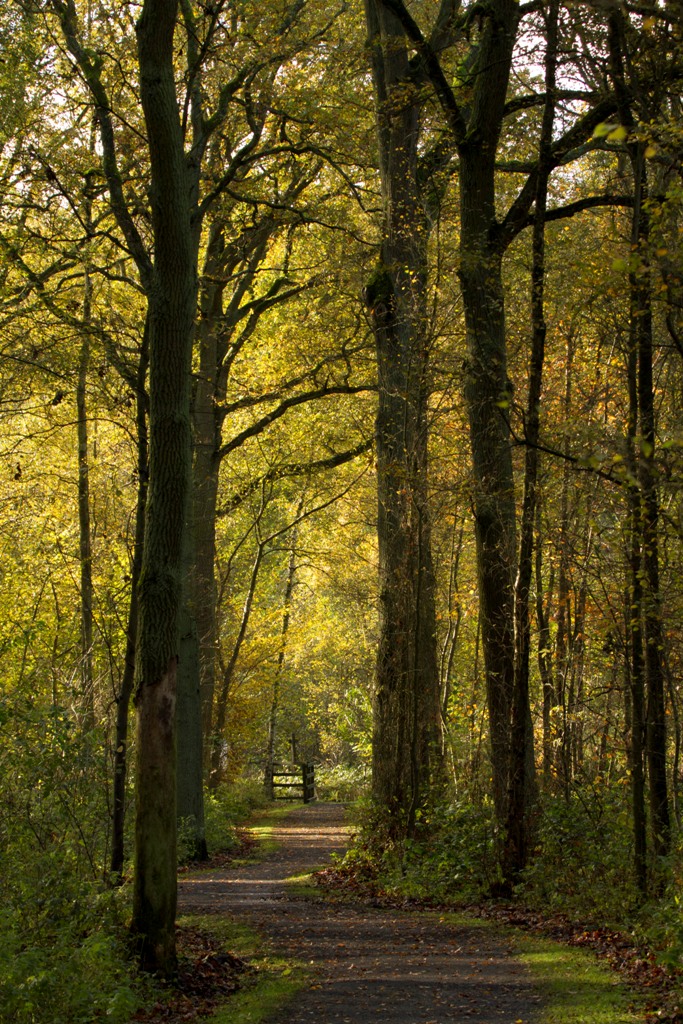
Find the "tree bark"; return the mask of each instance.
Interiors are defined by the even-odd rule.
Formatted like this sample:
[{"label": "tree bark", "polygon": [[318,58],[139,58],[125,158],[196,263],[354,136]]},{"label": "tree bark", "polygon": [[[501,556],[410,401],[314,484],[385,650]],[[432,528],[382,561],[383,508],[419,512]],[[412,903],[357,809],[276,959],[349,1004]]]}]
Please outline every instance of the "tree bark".
[{"label": "tree bark", "polygon": [[379,396],[376,426],[377,451],[380,631],[373,715],[373,795],[378,805],[389,813],[391,829],[398,833],[412,831],[418,807],[425,797],[439,755],[440,712],[436,641],[435,586],[432,560],[427,461],[429,376],[429,344],[426,306],[428,225],[418,177],[420,95],[411,78],[403,28],[397,18],[378,0],[366,0],[366,18],[372,57],[383,208],[381,264],[366,288],[366,299],[376,342]]},{"label": "tree bark", "polygon": [[474,477],[474,496],[481,622],[489,714],[494,801],[498,822],[506,822],[512,698],[514,681],[514,589],[516,554],[515,496],[507,411],[512,390],[507,373],[506,331],[500,247],[497,243],[495,197],[495,162],[518,19],[518,5],[510,0],[495,0],[488,8],[475,61],[471,71],[474,93],[466,135],[460,140],[460,279],[469,355],[465,390],[470,426],[470,439]]},{"label": "tree bark", "polygon": [[525,472],[520,534],[520,554],[515,589],[515,655],[511,726],[511,745],[506,834],[503,870],[505,881],[511,886],[519,877],[527,862],[529,841],[527,816],[532,797],[529,783],[533,776],[533,731],[530,720],[529,681],[531,641],[530,618],[530,602],[537,500],[540,422],[540,405],[545,354],[546,325],[545,318],[545,222],[552,137],[555,112],[558,0],[551,0],[546,19],[545,87],[546,97],[540,139],[532,244],[531,317],[532,340],[525,426]]},{"label": "tree bark", "polygon": [[552,712],[555,702],[555,691],[552,671],[550,621],[554,583],[554,577],[552,565],[550,571],[550,578],[547,584],[548,599],[544,602],[543,558],[542,541],[541,507],[539,501],[537,508],[536,548],[535,554],[536,600],[536,616],[538,631],[538,666],[542,690],[542,713],[543,737],[542,741],[543,757],[543,780],[546,790],[550,790],[552,777],[553,757]]},{"label": "tree bark", "polygon": [[[647,894],[647,822],[645,804],[645,768],[644,763],[645,741],[645,678],[642,624],[642,607],[643,603],[641,567],[642,545],[639,496],[636,488],[629,486],[629,563],[630,577],[626,615],[629,660],[627,673],[630,702],[630,714],[626,716],[630,727],[628,748],[631,782],[634,846],[634,871],[637,888],[644,899]],[[630,387],[629,442],[631,449],[631,460],[635,468],[633,445],[636,417],[634,408],[635,376],[635,353],[628,359],[633,368],[629,375]]]},{"label": "tree bark", "polygon": [[[632,91],[627,88],[626,65],[633,69],[628,53],[624,15],[616,10],[609,17],[610,68],[618,101],[620,120],[630,133],[627,147],[633,176],[634,198],[631,225],[631,259],[639,262],[629,273],[630,316],[629,321],[629,381],[630,411],[629,434],[633,459],[637,468],[637,485],[631,488],[632,519],[638,516],[632,527],[637,539],[632,556],[632,573],[638,576],[631,583],[639,602],[634,601],[632,615],[640,620],[631,628],[641,630],[646,687],[644,712],[645,746],[649,776],[649,798],[653,852],[660,860],[670,852],[671,828],[666,769],[667,734],[663,662],[664,636],[659,589],[659,542],[658,533],[659,505],[655,456],[656,441],[653,372],[652,286],[649,249],[648,183],[643,141],[635,137],[636,121],[632,107]],[[642,830],[639,817],[645,813],[635,803],[639,780],[634,774],[634,829]],[[636,877],[643,895],[642,868],[636,849]],[[634,726],[637,724],[634,692]],[[636,835],[636,841],[641,847],[644,841]]]},{"label": "tree bark", "polygon": [[137,31],[140,88],[151,163],[151,202],[155,257],[149,294],[150,394],[150,469],[143,560],[139,591],[139,624],[136,676],[137,737],[136,846],[132,931],[139,938],[142,967],[170,976],[175,968],[176,850],[175,708],[179,649],[178,620],[182,587],[183,549],[190,476],[189,374],[197,292],[196,248],[192,220],[193,201],[196,197],[196,183],[186,161],[175,87],[173,40],[177,9],[176,0],[145,0]]},{"label": "tree bark", "polygon": [[113,776],[113,801],[111,869],[115,882],[122,884],[125,855],[124,839],[128,753],[128,726],[130,701],[135,683],[135,654],[137,642],[138,608],[138,590],[142,564],[147,487],[149,471],[148,458],[148,436],[147,421],[148,399],[146,388],[146,380],[148,365],[148,331],[146,322],[136,380],[137,470],[138,484],[133,545],[130,573],[130,599],[126,631],[126,646],[120,691],[116,699],[116,713]]},{"label": "tree bark", "polygon": [[[469,413],[479,577],[480,612],[487,684],[495,809],[499,825],[505,827],[510,743],[510,722],[514,676],[514,594],[516,539],[514,484],[509,429],[505,411],[510,403],[511,387],[507,377],[504,299],[501,267],[503,254],[516,235],[530,223],[529,212],[536,190],[539,167],[534,165],[502,221],[496,215],[496,155],[500,139],[517,28],[525,7],[512,0],[492,0],[476,10],[477,32],[475,38],[450,4],[442,4],[430,34],[424,34],[403,0],[378,0],[384,10],[396,16],[415,50],[413,64],[418,80],[428,79],[447,123],[444,139],[450,139],[459,153],[460,219],[460,277],[469,352],[466,374],[465,395]],[[550,171],[590,136],[597,125],[614,112],[614,97],[608,97],[579,119],[551,146]],[[439,54],[459,43],[467,50],[464,58],[458,53],[458,74],[452,87]]]},{"label": "tree bark", "polygon": [[180,645],[177,684],[177,733],[176,770],[177,820],[182,829],[187,854],[192,861],[204,861],[208,859],[204,814],[202,710],[200,692],[200,647],[192,597],[195,566],[193,555],[195,539],[191,520],[186,532],[183,574],[183,596],[179,622]]},{"label": "tree bark", "polygon": [[216,678],[217,633],[216,622],[217,589],[215,575],[216,539],[216,511],[220,463],[221,425],[218,407],[220,363],[218,349],[218,321],[223,312],[222,303],[223,286],[218,279],[220,272],[220,258],[223,247],[223,231],[219,225],[211,223],[204,265],[204,280],[200,295],[200,316],[197,328],[198,355],[199,363],[193,399],[193,496],[192,519],[194,538],[194,561],[192,583],[192,601],[199,643],[203,747],[203,762],[208,769],[212,739],[212,719]]},{"label": "tree bark", "polygon": [[642,206],[647,197],[647,182],[642,143],[636,143],[635,159],[637,200],[634,209],[634,218],[639,215],[638,238],[642,264],[637,275],[631,275],[633,302],[631,317],[635,324],[638,358],[638,397],[640,424],[639,481],[641,496],[642,536],[643,550],[645,659],[647,684],[646,733],[653,853],[659,858],[667,857],[671,846],[671,827],[666,766],[667,732],[664,669],[663,665],[664,633],[659,586],[659,500],[657,490],[656,442],[653,373],[653,336],[651,282],[648,248],[648,214]]}]

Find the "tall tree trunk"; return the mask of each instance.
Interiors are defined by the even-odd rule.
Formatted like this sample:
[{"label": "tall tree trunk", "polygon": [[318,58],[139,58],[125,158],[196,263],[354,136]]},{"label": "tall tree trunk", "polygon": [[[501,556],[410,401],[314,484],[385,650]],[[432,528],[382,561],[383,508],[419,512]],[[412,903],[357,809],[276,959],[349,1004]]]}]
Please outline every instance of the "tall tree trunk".
[{"label": "tall tree trunk", "polygon": [[628,669],[630,715],[629,752],[634,840],[634,869],[637,888],[644,899],[647,893],[647,821],[645,803],[645,663],[643,629],[643,579],[642,568],[643,526],[638,478],[638,361],[637,326],[635,318],[631,315],[629,345],[627,357],[629,412],[627,431],[627,444],[631,482],[628,487],[629,523],[629,588],[626,615],[629,660]]},{"label": "tall tree trunk", "polygon": [[137,476],[138,480],[133,547],[130,574],[130,598],[126,631],[126,643],[123,672],[119,694],[116,699],[116,710],[113,779],[112,840],[111,869],[115,882],[122,883],[125,854],[124,838],[128,752],[128,733],[129,707],[135,681],[135,655],[137,640],[138,608],[138,592],[142,563],[147,486],[149,472],[147,419],[148,403],[146,380],[148,365],[148,319],[146,321],[136,379]]},{"label": "tall tree trunk", "polygon": [[634,842],[634,869],[637,888],[644,899],[647,893],[647,825],[645,805],[644,734],[645,704],[644,654],[641,622],[642,617],[641,538],[640,510],[637,490],[629,487],[629,518],[629,550],[630,583],[626,613],[629,658],[628,673],[630,716],[629,743],[628,748],[630,768]]},{"label": "tall tree trunk", "polygon": [[555,703],[555,692],[552,671],[550,623],[554,577],[552,564],[550,571],[550,576],[547,586],[548,600],[544,602],[543,560],[541,507],[540,501],[537,506],[536,550],[535,555],[536,599],[536,615],[538,631],[538,666],[542,689],[543,759],[543,780],[546,790],[550,790],[552,777],[553,758],[552,709]]},{"label": "tall tree trunk", "polygon": [[[558,0],[551,1],[546,20],[546,42],[545,75],[546,96],[540,140],[532,245],[531,316],[532,336],[525,430],[525,469],[518,570],[515,586],[515,655],[511,726],[511,749],[506,834],[503,872],[506,882],[513,885],[526,865],[529,841],[527,815],[531,799],[529,782],[533,772],[533,732],[530,725],[529,681],[531,638],[530,623],[530,602],[537,500],[541,395],[545,350],[546,329],[544,301],[545,281],[545,223],[552,137],[555,112]],[[528,764],[530,741],[532,765]]]},{"label": "tall tree trunk", "polygon": [[182,588],[183,548],[190,478],[189,372],[197,293],[197,249],[191,216],[197,187],[185,158],[183,138],[176,96],[173,41],[177,9],[176,0],[145,0],[137,29],[141,97],[151,161],[151,206],[156,255],[149,295],[150,393],[150,471],[142,571],[139,592],[139,624],[136,676],[137,737],[136,846],[132,931],[139,937],[142,967],[170,976],[175,968],[176,852],[175,704],[179,648],[178,621]]},{"label": "tall tree trunk", "polygon": [[663,658],[664,642],[659,575],[659,500],[657,490],[656,444],[653,363],[652,286],[649,264],[649,232],[648,215],[644,205],[647,199],[647,182],[643,143],[639,142],[633,148],[634,175],[636,182],[636,202],[634,206],[634,233],[640,253],[641,265],[638,273],[630,276],[632,295],[631,317],[635,324],[638,358],[638,396],[640,423],[639,482],[640,488],[643,550],[645,659],[647,684],[646,733],[653,851],[657,857],[666,857],[671,849],[671,828],[666,767],[667,731]]},{"label": "tall tree trunk", "polygon": [[203,761],[207,771],[210,762],[212,739],[212,721],[216,680],[217,634],[217,591],[215,573],[216,541],[216,516],[220,463],[221,420],[218,409],[219,383],[218,323],[223,311],[222,299],[223,285],[220,279],[220,258],[223,247],[223,230],[213,222],[210,226],[200,299],[200,314],[197,330],[199,364],[193,399],[193,501],[192,520],[194,536],[194,565],[192,581],[192,601],[199,643],[201,705],[202,709]]},{"label": "tall tree trunk", "polygon": [[512,392],[508,378],[504,300],[501,262],[502,254],[496,242],[495,165],[518,17],[518,5],[510,0],[494,0],[483,23],[476,62],[471,71],[475,92],[467,133],[460,143],[460,279],[469,355],[465,389],[469,418],[474,480],[474,509],[476,530],[481,622],[489,714],[494,801],[497,819],[503,827],[506,822],[511,713],[514,676],[514,592],[516,549],[515,497],[509,431],[505,410]]},{"label": "tall tree trunk", "polygon": [[[95,723],[93,666],[93,603],[92,548],[90,516],[89,460],[87,403],[86,393],[91,341],[90,330],[92,311],[92,284],[89,268],[86,263],[84,285],[82,319],[83,327],[79,359],[77,387],[76,391],[78,450],[78,494],[81,632],[81,683],[84,714],[84,727],[91,730]],[[86,224],[90,227],[90,210],[86,209]]]},{"label": "tall tree trunk", "polygon": [[[554,768],[565,798],[568,802],[571,778],[567,754],[569,739],[567,708],[567,683],[569,668],[569,643],[572,615],[569,579],[569,561],[571,545],[569,526],[569,493],[571,477],[571,467],[568,457],[563,464],[560,510],[559,556],[555,654],[555,693],[554,702],[561,716],[554,729],[560,733],[556,741]],[[570,334],[567,340],[564,405],[564,423],[570,424],[572,412],[572,393],[575,347],[574,337]],[[564,445],[565,457],[569,455],[571,442],[568,430]]]},{"label": "tall tree trunk", "polygon": [[366,17],[372,56],[383,206],[381,264],[365,291],[375,337],[378,368],[379,397],[376,430],[377,446],[380,631],[373,715],[373,795],[379,806],[389,811],[394,831],[412,830],[417,809],[427,792],[432,769],[439,756],[440,711],[436,643],[435,591],[427,478],[429,363],[426,304],[428,227],[418,181],[419,91],[412,83],[403,30],[398,19],[377,0],[366,0]]},{"label": "tall tree trunk", "polygon": [[645,709],[645,744],[649,776],[649,797],[653,851],[658,858],[666,857],[670,849],[671,829],[666,768],[666,713],[663,662],[664,636],[659,589],[658,519],[659,511],[655,457],[656,442],[653,373],[652,287],[649,250],[648,186],[644,142],[634,137],[637,126],[632,108],[632,91],[628,89],[626,81],[628,50],[624,12],[614,11],[609,18],[610,68],[618,101],[620,119],[631,134],[627,146],[633,175],[634,197],[631,226],[631,251],[639,266],[629,272],[630,312],[630,405],[637,410],[637,426],[632,435],[637,460],[639,517],[638,529],[640,546],[639,585],[642,602],[639,608],[643,633],[643,651],[647,693]]}]

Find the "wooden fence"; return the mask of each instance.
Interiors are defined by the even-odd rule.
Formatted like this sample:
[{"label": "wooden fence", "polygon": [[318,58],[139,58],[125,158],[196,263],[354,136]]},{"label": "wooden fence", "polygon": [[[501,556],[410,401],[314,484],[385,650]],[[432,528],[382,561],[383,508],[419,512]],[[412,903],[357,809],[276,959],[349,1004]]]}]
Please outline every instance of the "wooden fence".
[{"label": "wooden fence", "polygon": [[271,788],[273,799],[295,801],[303,799],[304,804],[315,800],[315,771],[313,763],[302,763],[297,765],[281,766],[274,766],[271,778]]}]

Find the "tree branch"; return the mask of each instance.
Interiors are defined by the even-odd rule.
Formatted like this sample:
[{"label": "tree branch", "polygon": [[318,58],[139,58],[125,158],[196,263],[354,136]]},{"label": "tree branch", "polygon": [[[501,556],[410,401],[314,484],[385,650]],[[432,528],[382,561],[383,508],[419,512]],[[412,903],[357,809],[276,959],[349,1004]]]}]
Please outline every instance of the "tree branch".
[{"label": "tree branch", "polygon": [[[582,117],[562,136],[551,147],[550,170],[562,165],[565,156],[571,151],[591,137],[596,127],[615,112],[617,105],[615,95],[610,95],[597,104]],[[529,212],[534,200],[539,165],[535,163],[526,181],[502,222],[496,228],[496,242],[501,252],[505,250],[523,227],[529,223]]]},{"label": "tree branch", "polygon": [[[565,205],[547,210],[544,218],[545,223],[570,218],[586,210],[607,207],[623,207],[628,208],[633,206],[633,196],[625,195],[598,195],[584,198]],[[532,225],[535,217],[531,212],[527,217],[525,221],[520,223],[520,231]]]},{"label": "tree branch", "polygon": [[309,402],[335,395],[349,395],[376,390],[375,385],[334,385],[330,387],[326,386],[286,398],[272,411],[259,419],[239,433],[227,443],[220,448],[216,454],[217,458],[221,460],[242,445],[248,440],[263,433],[269,426],[294,408]]},{"label": "tree branch", "polygon": [[216,514],[220,517],[230,514],[238,508],[248,497],[265,484],[284,479],[296,478],[336,468],[351,461],[372,449],[374,445],[374,438],[369,438],[351,449],[328,457],[304,463],[286,463],[272,468],[261,477],[251,482],[245,487],[230,498]]},{"label": "tree branch", "polygon": [[453,91],[446,78],[437,55],[431,45],[424,37],[419,27],[401,0],[379,0],[380,4],[399,20],[408,38],[415,48],[421,59],[425,74],[433,87],[457,144],[464,142],[467,132],[467,125]]},{"label": "tree branch", "polygon": [[151,258],[133,220],[125,198],[118,162],[111,106],[101,78],[101,59],[83,46],[79,37],[77,13],[74,0],[50,0],[51,6],[59,18],[66,45],[84,79],[93,99],[102,148],[102,165],[109,192],[111,209],[127,243],[129,251],[136,264],[145,292],[152,287],[153,271]]}]

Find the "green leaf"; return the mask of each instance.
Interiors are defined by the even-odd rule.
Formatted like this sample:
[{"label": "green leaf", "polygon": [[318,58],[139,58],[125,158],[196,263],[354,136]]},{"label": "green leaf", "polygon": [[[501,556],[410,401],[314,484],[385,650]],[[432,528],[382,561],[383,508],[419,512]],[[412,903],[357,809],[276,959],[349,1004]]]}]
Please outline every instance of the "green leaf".
[{"label": "green leaf", "polygon": [[623,125],[618,125],[611,130],[607,136],[607,141],[622,142],[626,140],[628,136],[627,130]]}]

